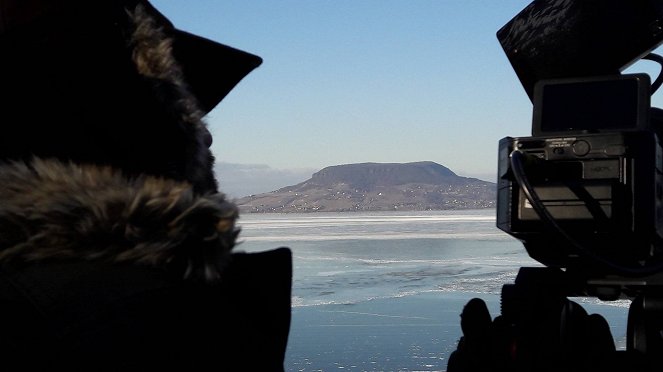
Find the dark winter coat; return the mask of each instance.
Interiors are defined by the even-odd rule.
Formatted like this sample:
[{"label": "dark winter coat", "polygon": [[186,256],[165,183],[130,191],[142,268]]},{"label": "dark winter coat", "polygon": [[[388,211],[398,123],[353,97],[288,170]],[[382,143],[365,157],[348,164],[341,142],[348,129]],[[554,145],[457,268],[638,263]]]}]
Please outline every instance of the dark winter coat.
[{"label": "dark winter coat", "polygon": [[197,370],[212,362],[212,370],[282,370],[290,317],[291,258],[287,248],[259,254],[231,254],[236,232],[234,225],[237,210],[219,194],[195,195],[189,184],[145,176],[130,180],[108,168],[64,164],[57,161],[35,159],[30,164],[12,163],[0,166],[0,366],[3,370],[58,370],[63,367],[73,370]]},{"label": "dark winter coat", "polygon": [[[231,253],[236,236],[237,209],[217,191],[209,136],[202,118],[240,79],[260,63],[260,58],[180,32],[145,0],[54,1],[0,1],[0,82],[6,96],[0,103],[0,370],[98,371],[109,370],[202,370],[282,370],[290,318],[291,257],[287,248],[259,254]],[[191,54],[200,48],[217,54]]]}]

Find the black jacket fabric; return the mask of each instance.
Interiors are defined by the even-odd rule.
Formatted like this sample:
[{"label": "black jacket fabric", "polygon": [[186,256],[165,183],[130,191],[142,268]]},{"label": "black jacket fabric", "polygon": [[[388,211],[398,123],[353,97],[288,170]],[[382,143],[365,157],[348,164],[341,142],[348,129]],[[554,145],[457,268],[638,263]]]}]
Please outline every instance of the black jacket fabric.
[{"label": "black jacket fabric", "polygon": [[238,232],[234,224],[237,214],[235,206],[218,193],[196,194],[190,184],[149,176],[129,178],[109,168],[68,164],[55,160],[34,159],[29,163],[17,162],[0,165],[0,370],[78,370],[82,371],[171,370],[199,370],[210,364],[216,370],[247,370],[282,371],[290,321],[291,255],[287,248],[256,254],[231,253]]},{"label": "black jacket fabric", "polygon": [[248,254],[234,254],[221,282],[215,285],[187,282],[165,271],[133,265],[83,261],[36,263],[25,265],[4,265],[0,271],[0,346],[0,369],[5,370],[71,370],[75,371],[194,370],[241,371],[282,371],[290,321],[291,256],[289,249],[283,248],[267,252]]}]

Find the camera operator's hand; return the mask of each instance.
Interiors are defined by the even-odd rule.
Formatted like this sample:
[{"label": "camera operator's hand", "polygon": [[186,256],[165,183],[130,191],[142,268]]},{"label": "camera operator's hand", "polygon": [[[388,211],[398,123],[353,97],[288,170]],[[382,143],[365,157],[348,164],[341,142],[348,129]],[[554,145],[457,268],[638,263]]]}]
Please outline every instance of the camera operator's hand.
[{"label": "camera operator's hand", "polygon": [[484,300],[476,298],[468,302],[461,315],[461,325],[463,336],[459,342],[457,350],[452,353],[448,362],[448,372],[480,371],[605,371],[619,370],[614,363],[616,354],[613,339],[607,323],[604,318],[596,314],[588,315],[584,309],[576,303],[564,298],[558,301],[534,301],[521,307],[517,319],[499,316],[492,321]]}]

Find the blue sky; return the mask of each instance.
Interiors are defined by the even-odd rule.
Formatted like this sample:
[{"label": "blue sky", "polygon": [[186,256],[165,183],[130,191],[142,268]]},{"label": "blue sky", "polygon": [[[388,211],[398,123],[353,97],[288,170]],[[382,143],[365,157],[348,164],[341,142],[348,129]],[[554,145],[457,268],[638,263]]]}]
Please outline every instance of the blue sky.
[{"label": "blue sky", "polygon": [[404,162],[430,160],[445,165],[460,175],[494,180],[498,140],[506,136],[528,136],[531,128],[531,104],[495,37],[495,32],[531,1],[519,0],[199,0],[186,2],[179,0],[152,0],[154,4],[180,28],[259,55],[264,59],[263,65],[246,78],[207,118],[214,137],[213,150],[219,161],[237,164],[262,164],[272,168],[317,170],[330,165],[363,162]]}]

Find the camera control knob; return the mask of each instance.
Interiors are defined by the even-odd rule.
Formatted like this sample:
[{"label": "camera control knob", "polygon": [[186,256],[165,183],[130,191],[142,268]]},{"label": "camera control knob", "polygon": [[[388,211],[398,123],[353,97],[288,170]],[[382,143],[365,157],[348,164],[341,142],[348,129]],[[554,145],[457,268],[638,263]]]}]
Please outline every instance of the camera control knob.
[{"label": "camera control knob", "polygon": [[572,146],[573,153],[578,156],[583,156],[587,155],[590,151],[590,144],[586,141],[582,140],[578,140],[573,143]]}]

